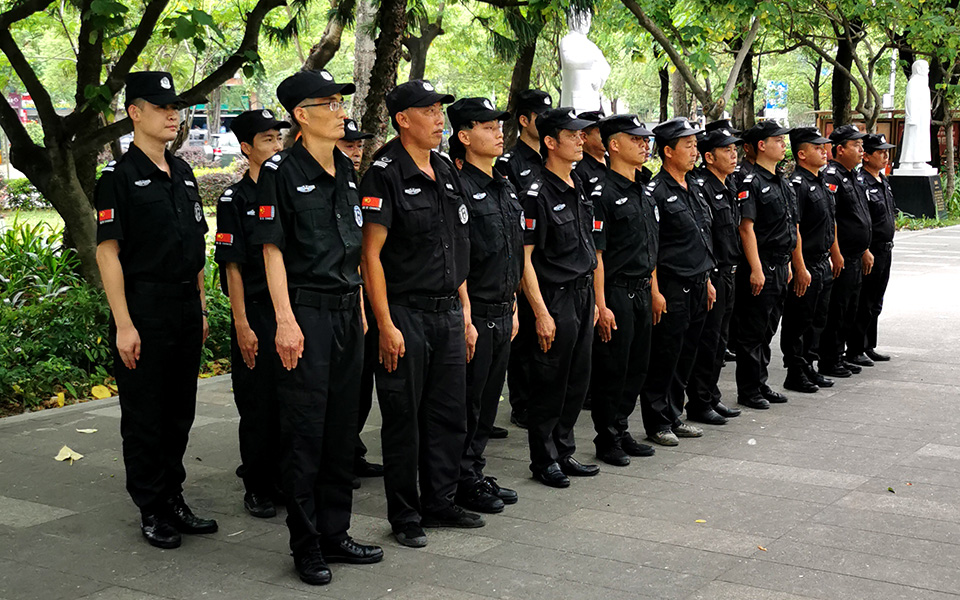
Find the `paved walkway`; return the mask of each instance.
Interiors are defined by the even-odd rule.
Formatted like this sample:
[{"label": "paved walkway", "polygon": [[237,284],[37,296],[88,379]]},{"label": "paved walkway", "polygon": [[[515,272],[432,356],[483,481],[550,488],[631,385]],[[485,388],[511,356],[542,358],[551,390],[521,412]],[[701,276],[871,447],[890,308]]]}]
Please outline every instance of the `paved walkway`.
[{"label": "paved walkway", "polygon": [[[598,478],[574,481],[568,490],[551,490],[528,479],[525,437],[513,427],[507,440],[491,442],[489,472],[519,491],[522,500],[478,530],[429,532],[429,545],[420,551],[399,547],[388,535],[382,482],[367,480],[356,496],[353,536],[385,545],[386,561],[370,567],[334,566],[334,583],[318,590],[301,584],[293,572],[282,519],[256,520],[243,513],[240,482],[233,473],[238,461],[235,413],[227,377],[204,381],[187,459],[187,498],[198,511],[218,517],[221,530],[216,535],[187,537],[182,548],[168,552],[151,548],[139,537],[137,512],[125,494],[116,401],[107,400],[0,421],[0,600],[211,598],[252,599],[363,598],[478,600],[489,598],[605,600],[636,599],[788,600],[817,599],[925,600],[960,598],[960,369],[955,358],[960,342],[960,228],[898,235],[891,286],[881,325],[882,348],[895,359],[810,397],[793,394],[789,404],[766,411],[747,411],[739,419],[626,468],[605,467]],[[590,418],[584,413],[577,431],[583,458],[590,458]],[[52,460],[64,443],[85,456],[73,465]],[[377,453],[376,422],[371,422],[364,436]],[[732,398],[732,369],[724,370],[723,392]],[[783,381],[777,355],[770,382]],[[94,434],[77,433],[78,428],[97,428]]]}]

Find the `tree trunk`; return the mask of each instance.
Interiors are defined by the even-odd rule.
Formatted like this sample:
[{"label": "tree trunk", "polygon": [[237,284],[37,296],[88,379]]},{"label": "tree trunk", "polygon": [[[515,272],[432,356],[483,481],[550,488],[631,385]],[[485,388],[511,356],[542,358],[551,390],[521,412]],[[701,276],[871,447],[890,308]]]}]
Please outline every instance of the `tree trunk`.
[{"label": "tree trunk", "polygon": [[674,117],[690,117],[690,108],[687,95],[687,87],[679,71],[675,70],[670,74],[671,82],[671,88],[673,104]]},{"label": "tree trunk", "polygon": [[[833,122],[834,128],[851,123],[851,84],[849,78],[840,69],[834,68],[832,78],[832,100]],[[836,61],[850,72],[852,72],[853,62],[853,54],[857,48],[844,35],[840,35],[837,44]]]},{"label": "tree trunk", "polygon": [[[737,127],[745,131],[755,125],[755,103],[756,87],[754,75],[754,62],[755,56],[752,50],[748,50],[741,68],[737,75],[736,92],[736,98],[731,111],[732,120]],[[743,40],[739,38],[729,47],[735,52],[739,52],[743,44]]]},{"label": "tree trunk", "polygon": [[221,105],[222,85],[213,90],[209,96],[209,100],[206,106],[207,120],[207,126],[209,134],[219,133],[221,126]]},{"label": "tree trunk", "polygon": [[670,78],[668,66],[665,66],[659,69],[658,74],[660,84],[659,91],[659,121],[662,123],[669,119]]},{"label": "tree trunk", "polygon": [[304,69],[309,70],[313,70],[322,69],[335,55],[341,46],[342,34],[344,29],[344,25],[336,16],[332,16],[328,21],[320,40],[311,48],[310,53],[304,62]]},{"label": "tree trunk", "polygon": [[358,0],[356,11],[355,35],[354,72],[354,82],[357,88],[353,97],[352,108],[353,118],[359,122],[362,122],[366,107],[365,100],[369,88],[370,76],[375,59],[376,47],[374,33],[376,14],[376,6],[373,0]]},{"label": "tree trunk", "polygon": [[[947,102],[946,96],[944,100],[945,109],[945,117],[943,121],[943,125],[946,136],[946,154],[944,168],[946,172],[946,188],[944,191],[944,197],[948,202],[953,199],[954,193],[956,189],[956,179],[955,148],[953,132],[954,124],[953,118]],[[934,164],[939,170],[939,162]]]},{"label": "tree trunk", "polygon": [[387,93],[395,87],[399,63],[401,56],[401,44],[406,26],[406,0],[381,0],[379,14],[380,33],[376,43],[375,60],[370,75],[370,81],[377,83],[369,88],[364,101],[365,109],[361,127],[363,131],[374,134],[374,138],[366,140],[364,146],[364,156],[360,172],[364,172],[372,161],[374,152],[384,143],[387,135],[389,120],[386,109],[385,98]]},{"label": "tree trunk", "polygon": [[815,72],[814,77],[811,83],[813,103],[812,101],[814,111],[821,111],[821,96],[820,91],[821,85],[821,75],[823,67],[823,58],[819,55],[815,64],[814,63]]},{"label": "tree trunk", "polygon": [[[521,47],[512,72],[507,106],[506,110],[514,115],[516,105],[516,97],[519,92],[529,89],[531,75],[537,42],[535,38],[532,43]],[[510,148],[517,142],[519,131],[519,125],[516,120],[511,118],[504,123],[504,148]]]}]

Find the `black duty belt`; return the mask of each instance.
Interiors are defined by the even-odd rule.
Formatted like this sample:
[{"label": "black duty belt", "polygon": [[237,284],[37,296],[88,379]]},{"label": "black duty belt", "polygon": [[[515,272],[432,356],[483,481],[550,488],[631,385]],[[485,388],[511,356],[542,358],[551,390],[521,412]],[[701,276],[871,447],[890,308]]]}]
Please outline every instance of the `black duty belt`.
[{"label": "black duty belt", "polygon": [[894,247],[894,241],[890,241],[884,243],[878,244],[874,246],[874,249],[885,252],[891,252]]},{"label": "black duty belt", "polygon": [[791,255],[790,253],[760,253],[761,262],[776,265],[785,265],[790,261]]},{"label": "black duty belt", "polygon": [[360,292],[359,288],[351,292],[344,294],[337,294],[325,293],[307,289],[300,288],[292,291],[291,296],[292,303],[298,305],[331,310],[345,310],[359,307],[359,296]]},{"label": "black duty belt", "polygon": [[816,265],[820,264],[829,259],[831,255],[830,251],[819,253],[809,253],[811,254],[804,253],[804,260],[805,264],[812,265]]},{"label": "black duty belt", "polygon": [[188,299],[199,296],[198,280],[194,280],[171,283],[153,282],[138,280],[125,280],[125,292],[130,293],[149,295],[170,298],[177,298]]},{"label": "black duty belt", "polygon": [[662,277],[674,280],[686,284],[697,285],[706,283],[709,279],[712,269],[707,270],[707,271],[689,276],[683,276],[665,271],[657,277]]},{"label": "black duty belt", "polygon": [[636,291],[648,288],[651,284],[651,278],[649,277],[638,278],[614,277],[608,282],[612,286],[625,288],[629,291]]},{"label": "black duty belt", "polygon": [[472,316],[484,318],[491,318],[512,315],[513,311],[513,301],[500,303],[488,303],[471,301],[471,312]]},{"label": "black duty belt", "polygon": [[555,288],[581,290],[591,287],[593,282],[593,274],[587,274],[566,282],[558,283],[553,283],[545,282],[545,285]]},{"label": "black duty belt", "polygon": [[460,300],[457,294],[442,296],[402,295],[390,298],[388,302],[427,312],[445,312],[460,307]]},{"label": "black duty belt", "polygon": [[737,263],[732,265],[720,265],[713,270],[716,272],[722,274],[733,274],[737,272],[738,268]]}]

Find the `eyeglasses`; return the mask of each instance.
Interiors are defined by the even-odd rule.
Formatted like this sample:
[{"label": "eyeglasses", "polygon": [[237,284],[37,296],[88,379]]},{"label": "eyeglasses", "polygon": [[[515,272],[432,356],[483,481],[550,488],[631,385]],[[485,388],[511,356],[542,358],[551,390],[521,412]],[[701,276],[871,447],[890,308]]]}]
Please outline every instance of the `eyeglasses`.
[{"label": "eyeglasses", "polygon": [[332,101],[330,102],[301,105],[299,106],[303,108],[318,107],[327,106],[331,112],[336,112],[342,108],[346,111],[347,103],[342,101]]}]

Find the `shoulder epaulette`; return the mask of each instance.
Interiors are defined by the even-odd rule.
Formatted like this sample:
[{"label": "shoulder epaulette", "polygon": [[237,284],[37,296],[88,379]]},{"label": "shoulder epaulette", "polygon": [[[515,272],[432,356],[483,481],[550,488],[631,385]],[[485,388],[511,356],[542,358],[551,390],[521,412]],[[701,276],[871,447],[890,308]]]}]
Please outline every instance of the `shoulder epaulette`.
[{"label": "shoulder epaulette", "polygon": [[101,173],[106,172],[113,172],[117,161],[113,160],[111,160],[105,165],[101,171]]},{"label": "shoulder epaulette", "polygon": [[380,158],[373,162],[373,166],[375,166],[382,169],[387,167],[392,161],[390,157],[381,156]]},{"label": "shoulder epaulette", "polygon": [[272,157],[263,163],[263,166],[269,168],[273,170],[277,170],[280,164],[281,164],[285,157],[284,153],[281,152],[273,155]]},{"label": "shoulder epaulette", "polygon": [[752,182],[755,177],[755,173],[752,173],[748,174],[743,178],[742,183],[748,183]]},{"label": "shoulder epaulette", "polygon": [[533,182],[525,192],[529,196],[538,196],[540,192],[542,186],[541,182],[538,180]]}]

